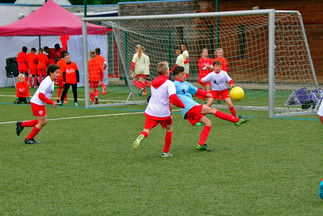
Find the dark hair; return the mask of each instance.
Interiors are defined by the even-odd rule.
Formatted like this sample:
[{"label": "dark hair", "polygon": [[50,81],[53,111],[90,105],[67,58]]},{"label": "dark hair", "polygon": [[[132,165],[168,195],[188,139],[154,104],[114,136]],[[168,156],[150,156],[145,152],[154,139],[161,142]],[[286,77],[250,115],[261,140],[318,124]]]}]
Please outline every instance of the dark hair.
[{"label": "dark hair", "polygon": [[173,71],[174,76],[180,74],[178,73],[184,72],[185,68],[184,70],[184,67],[180,66],[176,66]]},{"label": "dark hair", "polygon": [[96,54],[100,54],[100,48],[95,48],[95,50]]},{"label": "dark hair", "polygon": [[31,48],[31,51],[35,51],[36,53],[36,48],[32,47],[34,48]]},{"label": "dark hair", "polygon": [[59,44],[55,44],[54,46],[56,50],[60,49],[60,45]]},{"label": "dark hair", "polygon": [[47,69],[47,75],[50,75],[50,73],[54,73],[57,69],[61,69],[60,68],[57,64],[52,64],[48,66]]},{"label": "dark hair", "polygon": [[213,67],[215,65],[222,65],[222,63],[221,62],[217,60],[218,61],[214,61],[213,63]]},{"label": "dark hair", "polygon": [[185,45],[185,46],[187,45],[183,42],[182,41],[181,45]]},{"label": "dark hair", "polygon": [[45,45],[44,50],[49,49],[49,48],[50,47],[46,46]]},{"label": "dark hair", "polygon": [[23,46],[22,49],[23,52],[27,52],[27,50],[28,50],[26,46]]}]

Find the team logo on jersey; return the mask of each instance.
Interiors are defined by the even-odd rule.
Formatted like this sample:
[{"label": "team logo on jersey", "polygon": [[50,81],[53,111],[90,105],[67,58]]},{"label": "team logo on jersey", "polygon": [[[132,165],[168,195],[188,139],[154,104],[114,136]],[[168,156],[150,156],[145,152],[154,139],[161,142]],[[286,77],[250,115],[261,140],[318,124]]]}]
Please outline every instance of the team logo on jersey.
[{"label": "team logo on jersey", "polygon": [[186,93],[185,89],[183,89],[181,90],[182,94],[186,94]]},{"label": "team logo on jersey", "polygon": [[42,115],[43,113],[43,111],[41,109],[39,112],[39,115]]},{"label": "team logo on jersey", "polygon": [[214,83],[217,84],[217,82],[218,81],[214,80]]}]

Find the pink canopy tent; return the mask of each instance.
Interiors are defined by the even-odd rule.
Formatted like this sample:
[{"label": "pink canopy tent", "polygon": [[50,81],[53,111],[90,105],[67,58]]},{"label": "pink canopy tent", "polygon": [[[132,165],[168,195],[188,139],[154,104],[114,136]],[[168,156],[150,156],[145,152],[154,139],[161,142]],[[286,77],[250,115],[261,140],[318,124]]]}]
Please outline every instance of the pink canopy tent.
[{"label": "pink canopy tent", "polygon": [[[52,0],[48,0],[43,6],[26,17],[22,19],[11,24],[6,25],[0,27],[0,36],[39,36],[37,35],[45,36],[64,35],[62,34],[75,35],[82,35],[82,20],[78,17],[63,8],[57,4]],[[106,35],[106,27],[92,24],[88,23],[87,30],[88,28],[88,34],[99,35]]]}]

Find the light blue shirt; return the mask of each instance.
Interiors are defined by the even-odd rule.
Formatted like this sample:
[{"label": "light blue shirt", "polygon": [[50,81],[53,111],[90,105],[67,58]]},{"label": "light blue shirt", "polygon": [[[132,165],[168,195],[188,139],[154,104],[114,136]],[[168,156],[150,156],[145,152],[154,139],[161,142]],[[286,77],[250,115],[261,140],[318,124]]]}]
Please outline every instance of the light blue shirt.
[{"label": "light blue shirt", "polygon": [[182,82],[175,80],[174,82],[176,89],[176,93],[180,100],[184,103],[185,107],[186,108],[181,108],[182,116],[183,114],[184,119],[186,119],[185,116],[188,111],[194,106],[200,104],[193,100],[192,95],[195,95],[198,89],[199,88],[197,88],[191,84],[185,81],[186,82]]}]

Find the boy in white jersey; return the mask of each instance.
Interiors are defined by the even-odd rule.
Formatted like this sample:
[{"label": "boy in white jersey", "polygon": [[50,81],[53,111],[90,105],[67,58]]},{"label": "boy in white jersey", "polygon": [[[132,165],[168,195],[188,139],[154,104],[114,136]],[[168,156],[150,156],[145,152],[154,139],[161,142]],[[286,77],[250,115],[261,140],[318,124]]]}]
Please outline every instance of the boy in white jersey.
[{"label": "boy in white jersey", "polygon": [[162,125],[163,129],[166,128],[165,145],[161,157],[168,157],[173,156],[169,153],[169,149],[172,141],[172,119],[170,107],[170,102],[176,106],[184,108],[185,107],[181,100],[177,97],[175,87],[173,82],[169,80],[169,73],[170,75],[169,67],[167,62],[160,62],[157,67],[158,75],[151,83],[151,97],[147,106],[145,113],[146,119],[144,129],[140,134],[135,141],[132,146],[135,151],[143,139],[147,137],[152,129],[160,123]]},{"label": "boy in white jersey", "polygon": [[186,74],[186,78],[190,77],[189,76],[189,64],[190,60],[189,58],[189,54],[187,50],[187,48],[185,43],[182,43],[181,46],[182,54],[184,61],[184,66]]},{"label": "boy in white jersey", "polygon": [[37,120],[34,120],[22,122],[18,121],[16,125],[17,125],[16,132],[18,137],[22,131],[25,127],[33,127],[31,132],[25,140],[25,144],[39,144],[34,139],[34,138],[42,128],[42,127],[46,125],[47,121],[47,116],[45,106],[45,104],[52,104],[56,109],[57,103],[51,100],[50,99],[54,91],[54,84],[59,76],[60,68],[57,64],[53,64],[48,66],[47,71],[47,77],[43,80],[35,93],[32,98],[30,102],[32,108],[33,116],[37,116]]},{"label": "boy in white jersey", "polygon": [[238,127],[247,122],[248,122],[249,118],[244,118],[240,119],[236,117],[222,112],[212,107],[207,106],[202,104],[199,104],[193,100],[192,95],[194,95],[201,98],[206,97],[212,97],[211,93],[197,88],[188,82],[186,82],[186,74],[183,67],[177,66],[173,71],[175,78],[176,78],[174,82],[176,89],[176,93],[181,101],[184,103],[185,107],[180,109],[184,118],[188,120],[193,126],[200,122],[205,125],[200,135],[199,143],[196,147],[197,150],[202,150],[211,151],[205,143],[212,125],[212,122],[204,115],[208,114],[212,114],[218,118],[232,122]]},{"label": "boy in white jersey", "polygon": [[177,56],[176,62],[175,64],[171,70],[172,73],[174,69],[176,66],[183,66],[184,68],[184,59],[182,54],[181,53],[181,49],[179,48],[175,48],[175,52]]},{"label": "boy in white jersey", "polygon": [[211,106],[215,99],[219,100],[220,101],[224,100],[229,108],[232,115],[236,116],[235,108],[234,107],[231,100],[228,89],[227,88],[227,84],[228,82],[233,89],[234,85],[233,81],[229,75],[224,71],[220,69],[222,65],[220,61],[214,61],[213,64],[214,71],[208,74],[208,75],[201,79],[202,84],[203,83],[209,82],[211,83],[212,93],[212,98],[209,98],[207,103],[206,105],[211,107]]}]

